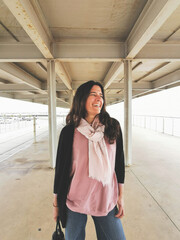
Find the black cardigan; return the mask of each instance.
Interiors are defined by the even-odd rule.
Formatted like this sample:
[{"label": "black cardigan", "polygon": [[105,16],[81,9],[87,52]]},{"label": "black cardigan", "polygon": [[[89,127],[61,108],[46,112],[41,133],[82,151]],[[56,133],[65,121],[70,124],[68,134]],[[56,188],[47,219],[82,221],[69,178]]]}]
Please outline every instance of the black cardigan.
[{"label": "black cardigan", "polygon": [[[54,185],[54,191],[57,195],[57,199],[59,208],[59,215],[63,228],[66,226],[66,214],[67,210],[66,201],[67,195],[69,190],[72,177],[70,177],[70,175],[72,167],[72,150],[73,144],[74,130],[74,126],[72,125],[66,125],[62,130],[59,138],[59,142],[57,151],[56,164],[55,172]],[[124,161],[123,144],[122,138],[122,134],[120,131],[120,135],[116,141],[116,151],[115,170],[117,178],[118,183],[124,183],[125,171]]]}]

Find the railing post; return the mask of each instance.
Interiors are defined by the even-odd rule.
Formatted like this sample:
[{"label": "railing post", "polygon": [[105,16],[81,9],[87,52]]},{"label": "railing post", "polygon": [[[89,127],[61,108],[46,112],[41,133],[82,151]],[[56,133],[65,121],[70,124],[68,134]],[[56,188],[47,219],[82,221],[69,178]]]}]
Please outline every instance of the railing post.
[{"label": "railing post", "polygon": [[172,136],[174,136],[174,118],[170,118],[172,119]]},{"label": "railing post", "polygon": [[36,117],[34,115],[33,120],[33,125],[34,139],[34,143],[36,143]]}]

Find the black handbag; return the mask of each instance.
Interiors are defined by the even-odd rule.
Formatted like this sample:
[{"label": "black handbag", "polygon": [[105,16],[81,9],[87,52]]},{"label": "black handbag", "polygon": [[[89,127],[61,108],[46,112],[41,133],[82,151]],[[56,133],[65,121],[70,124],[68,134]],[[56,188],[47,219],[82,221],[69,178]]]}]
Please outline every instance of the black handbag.
[{"label": "black handbag", "polygon": [[64,232],[63,234],[60,224],[60,222],[59,217],[57,217],[56,227],[56,231],[54,232],[52,236],[52,240],[65,240],[64,236]]}]

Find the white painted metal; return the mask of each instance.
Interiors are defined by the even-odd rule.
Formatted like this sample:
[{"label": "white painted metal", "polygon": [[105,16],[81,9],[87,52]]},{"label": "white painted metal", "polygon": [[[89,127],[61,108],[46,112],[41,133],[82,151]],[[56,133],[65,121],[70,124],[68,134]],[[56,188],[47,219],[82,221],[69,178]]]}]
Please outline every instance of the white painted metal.
[{"label": "white painted metal", "polygon": [[[143,82],[139,83],[132,83],[132,88],[135,90],[147,90],[152,89],[152,83],[150,82]],[[123,91],[124,87],[124,83],[112,83],[110,87],[109,86],[108,90],[120,90],[122,89]]]},{"label": "white painted metal", "polygon": [[26,82],[26,84],[35,88],[40,89],[41,89],[41,82],[31,75],[23,70],[19,67],[16,65],[12,63],[0,63],[0,70],[5,72],[7,74],[19,80]]},{"label": "white painted metal", "polygon": [[180,70],[178,70],[172,73],[168,74],[167,75],[160,78],[155,81],[152,82],[152,86],[154,90],[155,89],[165,87],[169,85],[170,85],[180,82]]},{"label": "white painted metal", "polygon": [[31,62],[38,62],[43,61],[41,60],[45,58],[44,57],[37,47],[34,44],[30,43],[23,44],[21,43],[0,43],[0,62],[26,62],[24,61]]},{"label": "white painted metal", "polygon": [[51,58],[53,57],[50,51],[50,40],[43,27],[40,21],[29,0],[22,0],[24,1],[19,0],[13,1],[15,0],[3,0],[4,2],[18,21],[29,36],[41,52],[46,58]]},{"label": "white painted metal", "polygon": [[44,15],[38,0],[32,0],[30,1],[35,11],[37,16],[38,16],[39,20],[41,23],[41,24],[45,31],[48,36],[48,37],[50,40],[50,42],[53,42],[53,36],[50,30],[48,25],[47,20]]},{"label": "white painted metal", "polygon": [[180,44],[178,43],[166,43],[162,44],[158,43],[150,43],[152,44],[147,44],[136,56],[135,58],[141,60],[147,59],[151,59],[165,61],[180,61]]},{"label": "white painted metal", "polygon": [[[142,82],[140,83],[133,83],[132,85],[133,89],[138,90],[147,90],[152,89],[152,83],[150,82]],[[124,89],[124,84],[122,83],[112,83],[108,88],[108,90],[117,90]],[[63,91],[69,90],[63,85],[65,84],[61,84],[59,82],[56,86],[56,90],[59,91],[65,90]],[[77,82],[72,84],[72,89],[75,90],[83,83]],[[47,84],[43,84],[43,89],[46,90],[47,90]],[[59,96],[61,96],[60,94]]]},{"label": "white painted metal", "polygon": [[1,93],[0,91],[0,96],[2,97],[14,99],[14,98],[13,94],[5,93]]},{"label": "white painted metal", "polygon": [[57,135],[56,116],[56,88],[55,69],[55,64],[54,60],[48,60],[47,63],[47,72],[48,90],[48,109],[49,127],[49,150],[51,166],[52,166],[54,169],[56,160],[57,142]]},{"label": "white painted metal", "polygon": [[169,86],[174,85],[172,84],[176,84],[180,82],[180,70],[177,70],[162,77],[157,79],[158,80],[153,81],[152,79],[151,84],[151,88],[149,89],[144,89],[142,92],[133,94],[133,98],[140,96],[146,95],[147,94],[151,92],[154,92],[158,90],[161,90],[168,87]]},{"label": "white painted metal", "polygon": [[0,84],[0,92],[19,92],[30,91],[34,91],[37,89],[26,84],[21,83],[19,84]]},{"label": "white painted metal", "polygon": [[16,93],[18,94],[14,94],[14,97],[17,99],[27,100],[30,99],[46,99],[47,100],[48,99],[48,95],[46,94],[22,94]]},{"label": "white painted metal", "polygon": [[123,66],[122,62],[114,62],[108,72],[104,80],[104,89],[106,90],[110,85],[116,78],[121,71],[122,71],[123,67]]},{"label": "white painted metal", "polygon": [[71,58],[71,60],[75,59],[79,59],[79,61],[82,59],[100,59],[98,60],[105,59],[109,59],[107,58],[115,59],[124,58],[125,56],[125,48],[124,43],[120,42],[112,43],[98,43],[98,41],[95,43],[88,43],[88,40],[87,43],[82,43],[84,44],[78,43],[54,43],[53,46],[53,54],[54,58],[66,61],[66,57],[67,59]]},{"label": "white painted metal", "polygon": [[125,60],[124,63],[124,140],[125,154],[126,166],[130,166],[132,163],[132,62],[129,60]]},{"label": "white painted metal", "polygon": [[[114,62],[111,69],[109,71],[110,76],[116,69],[116,68],[121,67],[121,62],[125,57],[125,44],[120,42],[115,44],[110,43],[110,44],[82,44],[70,44],[66,46],[62,43],[54,43],[54,53],[53,57],[63,62]],[[30,43],[0,43],[0,62],[40,62],[44,60],[44,56],[34,44]],[[144,46],[138,53],[135,58],[137,60],[145,60],[168,61],[180,61],[180,46],[178,42],[176,43],[149,43]],[[108,82],[108,80],[104,80],[104,82]],[[106,76],[106,78],[110,77]],[[59,61],[56,62],[59,63]]]},{"label": "white painted metal", "polygon": [[62,64],[58,61],[55,62],[56,66],[56,72],[57,74],[64,83],[69,90],[72,90],[71,84],[72,86],[71,79],[70,80],[69,76],[66,72]]},{"label": "white painted metal", "polygon": [[[16,18],[26,32],[38,48],[45,58],[49,59],[53,59],[54,58],[52,54],[51,44],[51,40],[44,29],[30,1],[28,0],[22,0],[24,1],[19,0],[13,1],[15,0],[3,0],[12,13]],[[60,62],[56,62],[56,69],[57,73],[64,83],[68,88],[69,89],[71,89],[71,80],[67,75],[61,63]]]},{"label": "white painted metal", "polygon": [[127,58],[134,58],[138,53],[153,36],[158,30],[165,22],[174,11],[180,5],[180,1],[174,0],[162,0],[160,1],[154,0],[150,1],[149,0],[140,15],[128,37],[126,42],[127,46]]},{"label": "white painted metal", "polygon": [[[56,86],[56,90],[59,91],[64,91],[69,89],[62,83],[57,83]],[[47,83],[43,83],[42,86],[43,90],[47,90]]]}]

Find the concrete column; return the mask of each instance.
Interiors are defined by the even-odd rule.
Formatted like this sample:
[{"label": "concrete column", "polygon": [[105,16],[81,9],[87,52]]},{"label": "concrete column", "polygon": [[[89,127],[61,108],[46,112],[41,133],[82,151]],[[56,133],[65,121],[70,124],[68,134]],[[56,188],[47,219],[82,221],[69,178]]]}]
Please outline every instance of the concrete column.
[{"label": "concrete column", "polygon": [[53,60],[48,60],[47,63],[47,74],[48,92],[48,111],[49,129],[49,151],[51,167],[54,168],[55,166],[56,159],[57,143],[57,133],[56,114],[56,82],[55,65],[55,61]]},{"label": "concrete column", "polygon": [[125,60],[124,63],[124,143],[125,149],[124,147],[125,153],[126,166],[130,166],[132,163],[132,64],[131,60]]}]

